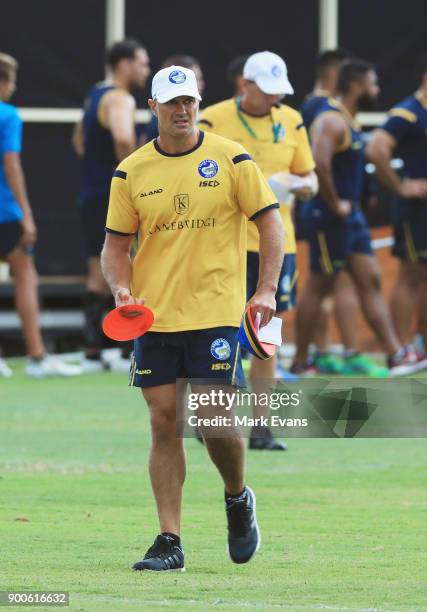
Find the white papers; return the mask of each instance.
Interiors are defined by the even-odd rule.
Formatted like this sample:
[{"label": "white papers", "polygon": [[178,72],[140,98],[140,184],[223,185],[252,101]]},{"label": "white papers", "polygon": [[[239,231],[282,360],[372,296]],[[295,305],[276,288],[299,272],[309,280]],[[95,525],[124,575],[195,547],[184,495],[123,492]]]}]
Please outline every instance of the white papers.
[{"label": "white papers", "polygon": [[280,347],[282,344],[282,336],[281,332],[282,326],[282,319],[278,317],[273,317],[269,323],[265,326],[260,329],[258,333],[258,338],[261,342],[265,342]]},{"label": "white papers", "polygon": [[290,176],[288,172],[279,172],[269,177],[268,182],[276,197],[279,203],[284,203],[288,202],[292,195],[290,191],[289,180]]}]

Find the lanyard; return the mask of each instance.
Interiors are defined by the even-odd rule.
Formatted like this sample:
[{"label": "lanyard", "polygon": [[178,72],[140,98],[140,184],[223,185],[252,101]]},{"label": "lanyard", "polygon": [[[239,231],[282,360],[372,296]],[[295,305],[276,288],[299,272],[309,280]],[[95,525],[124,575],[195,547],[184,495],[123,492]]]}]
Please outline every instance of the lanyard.
[{"label": "lanyard", "polygon": [[[272,126],[273,142],[277,143],[284,138],[285,132],[283,125],[279,122],[274,122],[272,108],[270,111],[270,117],[272,122]],[[242,124],[250,135],[257,140],[258,138],[255,132],[249,124],[244,116],[241,111],[241,104],[240,97],[237,97],[235,100],[236,109],[238,117]]]}]

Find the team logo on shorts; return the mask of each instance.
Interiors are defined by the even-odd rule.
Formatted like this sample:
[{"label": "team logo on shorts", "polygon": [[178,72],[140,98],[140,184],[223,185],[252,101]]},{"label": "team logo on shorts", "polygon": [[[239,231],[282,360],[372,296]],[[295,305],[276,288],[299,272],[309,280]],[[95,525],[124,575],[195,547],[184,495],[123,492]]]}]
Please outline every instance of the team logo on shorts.
[{"label": "team logo on shorts", "polygon": [[231,354],[231,349],[230,345],[226,339],[222,338],[218,338],[212,342],[210,349],[212,356],[217,359],[223,361],[227,360]]},{"label": "team logo on shorts", "polygon": [[274,77],[278,78],[281,76],[282,72],[280,66],[276,65],[273,65],[271,69],[271,72]]},{"label": "team logo on shorts", "polygon": [[204,178],[209,178],[207,179],[214,177],[218,172],[218,164],[213,160],[204,160],[199,164],[198,169],[199,174]]},{"label": "team logo on shorts", "polygon": [[186,77],[185,73],[179,70],[173,70],[169,75],[169,81],[174,84],[180,84],[186,81]]}]

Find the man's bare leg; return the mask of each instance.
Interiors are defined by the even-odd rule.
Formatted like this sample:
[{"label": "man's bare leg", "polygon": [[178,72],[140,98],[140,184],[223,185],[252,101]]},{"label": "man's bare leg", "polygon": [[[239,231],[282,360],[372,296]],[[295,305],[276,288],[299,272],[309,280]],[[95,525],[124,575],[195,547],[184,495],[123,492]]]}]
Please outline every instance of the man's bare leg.
[{"label": "man's bare leg", "polygon": [[[254,393],[258,394],[271,392],[271,384],[268,382],[275,378],[276,362],[276,355],[267,360],[261,360],[254,356],[251,356],[251,362],[250,377],[251,387]],[[253,418],[267,417],[269,414],[269,406],[260,405],[258,403],[252,407]]]},{"label": "man's bare leg", "polygon": [[297,349],[294,362],[297,366],[302,365],[306,362],[310,343],[313,339],[317,321],[322,302],[326,296],[331,294],[334,286],[335,276],[331,275],[329,276],[311,272],[306,283],[301,297],[298,302],[296,321],[297,343]]},{"label": "man's bare leg", "polygon": [[425,348],[427,351],[427,263],[425,261],[421,264],[423,272],[422,278],[420,286],[418,308],[418,323],[417,327],[419,332],[423,338]]},{"label": "man's bare leg", "polygon": [[[245,449],[243,441],[236,428],[235,433],[231,428],[227,426],[223,429],[219,428],[215,429],[211,427],[207,428],[203,427],[200,428],[204,437],[206,446],[210,457],[217,468],[223,480],[226,492],[230,495],[238,495],[243,491],[245,484],[244,480],[245,476]],[[212,406],[205,407],[200,406],[197,412],[197,416],[203,418],[211,418],[216,415],[228,417],[232,416],[232,411],[227,411],[223,408]],[[220,389],[214,385],[206,387],[202,385],[192,385],[192,392],[200,394],[203,393],[210,393],[212,389]],[[237,391],[231,386],[222,386],[221,388],[225,393],[232,394]]]},{"label": "man's bare leg", "polygon": [[102,273],[99,257],[91,257],[87,259],[88,275],[86,281],[85,328],[85,343],[86,341],[85,353],[86,357],[99,359],[102,347],[102,334],[101,330],[102,318],[104,313],[106,300],[111,297],[111,293]]},{"label": "man's bare leg", "polygon": [[346,270],[342,270],[338,275],[334,291],[334,295],[335,299],[334,303],[335,307],[334,311],[342,342],[347,351],[356,351],[358,348],[357,325],[355,325],[359,314],[360,305],[355,286],[351,278]]},{"label": "man's bare leg", "polygon": [[398,352],[401,346],[394,329],[381,289],[381,277],[377,261],[374,256],[363,254],[353,254],[349,260],[349,270],[355,282],[364,316],[381,345],[388,356],[393,356]]},{"label": "man's bare leg", "polygon": [[425,264],[403,261],[400,266],[399,275],[392,294],[390,306],[393,323],[398,337],[401,343],[405,345],[411,341],[412,324],[416,309],[417,302],[417,298],[422,280],[422,268]]},{"label": "man's bare leg", "polygon": [[185,478],[186,469],[183,439],[177,436],[177,429],[176,414],[177,388],[175,384],[168,384],[144,389],[143,394],[149,408],[151,424],[152,439],[149,460],[149,469],[152,487],[156,501],[161,533],[167,532],[179,535],[180,531],[182,491]]},{"label": "man's bare leg", "polygon": [[34,358],[39,358],[43,356],[45,351],[39,325],[38,277],[34,265],[32,256],[24,252],[20,246],[10,253],[6,259],[12,270],[15,281],[15,301],[17,311],[21,320],[24,338],[28,356]]}]

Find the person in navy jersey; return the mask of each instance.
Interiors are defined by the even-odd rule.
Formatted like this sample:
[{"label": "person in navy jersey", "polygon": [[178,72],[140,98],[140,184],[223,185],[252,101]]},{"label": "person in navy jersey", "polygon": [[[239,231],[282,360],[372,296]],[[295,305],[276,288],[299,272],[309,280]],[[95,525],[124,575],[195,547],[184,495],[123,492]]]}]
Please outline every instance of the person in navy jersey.
[{"label": "person in navy jersey", "polygon": [[[104,364],[101,359],[101,349],[103,341],[101,322],[105,312],[112,306],[108,287],[101,272],[100,257],[105,235],[104,231],[108,205],[111,177],[118,163],[133,152],[138,144],[135,123],[136,102],[131,93],[132,88],[143,88],[150,73],[149,58],[146,50],[137,40],[128,39],[115,43],[107,52],[106,60],[111,74],[104,82],[96,83],[88,92],[84,105],[83,120],[76,125],[73,136],[74,149],[81,158],[81,182],[78,202],[81,215],[83,237],[88,269],[85,303],[85,357],[83,361],[83,367],[86,372],[95,372],[104,369]],[[130,362],[126,354],[112,364],[112,368],[121,371],[129,370]]]},{"label": "person in navy jersey", "polygon": [[[179,54],[168,57],[162,64],[162,68],[169,67],[175,65],[191,69],[195,73],[199,92],[202,96],[205,86],[204,76],[199,63],[197,59],[190,55],[181,55]],[[144,142],[149,142],[159,136],[158,128],[158,119],[154,114],[147,126]]]},{"label": "person in navy jersey", "polygon": [[[376,363],[366,355],[359,352],[358,330],[354,323],[359,315],[359,302],[354,284],[347,271],[343,270],[335,282],[333,300],[329,297],[323,301],[314,339],[316,350],[312,362],[308,362],[308,369],[314,369],[322,373],[343,374],[351,374],[356,373],[371,376],[377,376],[381,371]],[[308,132],[314,121],[324,108],[325,103],[336,98],[339,69],[341,65],[349,56],[348,52],[342,49],[325,50],[320,54],[317,62],[316,81],[313,92],[306,97],[300,109]],[[329,351],[329,340],[328,336],[329,316],[333,311],[344,348],[344,352],[342,358]],[[304,239],[304,223],[305,205],[300,203],[295,212],[295,222],[299,239]]]},{"label": "person in navy jersey", "polygon": [[[420,315],[419,328],[425,343],[427,339],[427,54],[419,61],[419,85],[417,91],[392,108],[385,123],[375,131],[367,149],[367,155],[376,167],[377,176],[384,185],[397,196],[394,224],[395,243],[393,249],[393,254],[400,259],[400,271],[391,302],[391,312],[400,340],[405,343],[410,340],[412,322],[417,301],[414,296],[420,295],[419,310]],[[394,155],[403,161],[402,177],[389,164]]]},{"label": "person in navy jersey", "polygon": [[348,53],[342,49],[325,50],[320,54],[317,62],[316,81],[313,91],[305,99],[300,110],[307,130],[309,130],[314,120],[317,116],[322,108],[325,101],[329,98],[335,98],[337,94],[337,87],[338,73],[340,66],[344,60],[348,58]]},{"label": "person in navy jersey", "polygon": [[[38,279],[32,256],[33,247],[37,239],[37,231],[26,189],[25,179],[20,158],[22,135],[22,122],[16,108],[8,102],[15,91],[18,64],[13,57],[0,52],[0,260],[5,260],[12,270],[15,282],[15,294],[16,308],[21,320],[28,357],[25,370],[28,375],[37,378],[43,378],[47,376],[69,376],[81,373],[81,368],[64,363],[58,359],[46,356],[38,321],[39,308],[37,291]],[[0,377],[12,377],[12,371],[3,359],[0,359]]]},{"label": "person in navy jersey", "polygon": [[310,272],[297,312],[297,349],[293,370],[298,372],[306,363],[309,344],[312,339],[317,315],[322,299],[332,291],[338,274],[346,267],[355,282],[364,316],[386,352],[390,374],[397,375],[412,373],[418,368],[414,355],[400,344],[394,329],[382,294],[379,267],[373,255],[367,223],[360,207],[363,184],[365,160],[361,130],[354,118],[358,111],[372,109],[379,92],[376,73],[372,65],[362,60],[353,59],[342,64],[338,78],[338,96],[336,101],[328,99],[311,128],[312,146],[319,182],[319,194],[311,201],[308,217],[308,237],[310,245]]}]

